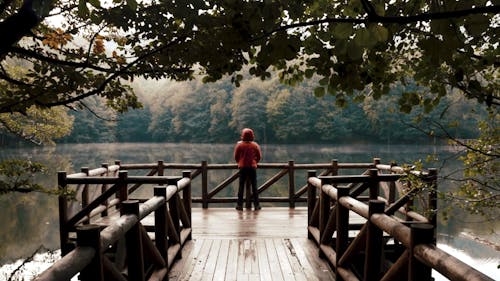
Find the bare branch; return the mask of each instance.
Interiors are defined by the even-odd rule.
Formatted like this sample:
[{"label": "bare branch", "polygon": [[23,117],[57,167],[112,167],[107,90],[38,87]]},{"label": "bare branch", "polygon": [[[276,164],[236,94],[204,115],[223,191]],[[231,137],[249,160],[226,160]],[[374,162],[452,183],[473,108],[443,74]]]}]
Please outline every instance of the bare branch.
[{"label": "bare branch", "polygon": [[46,248],[42,245],[37,249],[28,257],[12,272],[11,273],[10,277],[9,277],[8,281],[12,281],[15,274],[17,272],[28,263],[31,262],[36,254],[43,249],[45,249]]},{"label": "bare branch", "polygon": [[491,153],[486,152],[479,149],[477,149],[458,139],[452,136],[446,129],[442,124],[436,121],[432,121],[433,124],[441,129],[445,134],[447,138],[453,141],[461,146],[466,147],[467,149],[478,153],[489,157],[499,158],[500,156],[499,154]]},{"label": "bare branch", "polygon": [[79,101],[79,105],[80,105],[90,112],[92,115],[101,120],[105,121],[114,122],[119,121],[116,119],[111,119],[105,118],[101,116],[98,114],[82,101]]}]

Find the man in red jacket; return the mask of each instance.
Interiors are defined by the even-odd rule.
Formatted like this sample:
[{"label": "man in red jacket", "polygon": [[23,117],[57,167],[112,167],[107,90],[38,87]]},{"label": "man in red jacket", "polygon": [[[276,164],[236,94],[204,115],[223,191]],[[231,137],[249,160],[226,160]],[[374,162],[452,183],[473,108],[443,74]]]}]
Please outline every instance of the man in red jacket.
[{"label": "man in red jacket", "polygon": [[262,156],[260,147],[254,140],[254,133],[252,129],[246,128],[242,130],[241,139],[236,145],[234,151],[234,158],[238,164],[238,167],[240,171],[238,197],[236,209],[242,211],[244,186],[248,180],[251,184],[255,211],[261,209],[259,202],[257,186],[257,176],[256,174],[257,164],[261,159]]}]

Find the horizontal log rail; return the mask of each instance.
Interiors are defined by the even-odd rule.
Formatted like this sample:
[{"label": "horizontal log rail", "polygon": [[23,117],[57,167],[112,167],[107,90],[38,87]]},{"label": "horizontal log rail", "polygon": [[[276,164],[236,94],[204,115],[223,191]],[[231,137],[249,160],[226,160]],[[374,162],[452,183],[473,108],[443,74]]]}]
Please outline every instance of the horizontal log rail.
[{"label": "horizontal log rail", "polygon": [[[150,278],[154,280],[164,280],[175,259],[180,257],[182,248],[186,240],[191,239],[191,202],[190,197],[191,181],[189,177],[169,177],[165,182],[166,186],[158,186],[154,188],[154,196],[142,204],[137,200],[126,200],[121,202],[120,207],[121,216],[103,229],[101,225],[89,224],[80,224],[76,227],[77,237],[77,246],[35,279],[39,281],[52,280],[68,280],[80,272],[79,280],[137,280],[141,281]],[[155,219],[154,232],[154,243],[140,221],[153,212]],[[80,184],[80,177],[67,178],[66,183]],[[108,179],[103,178],[102,183],[108,183]],[[183,198],[179,197],[182,191]]]},{"label": "horizontal log rail", "polygon": [[[374,168],[377,163],[338,163],[335,159],[330,163],[311,163],[299,164],[292,160],[285,163],[259,163],[258,170],[279,170],[273,175],[264,181],[258,188],[261,202],[288,203],[290,208],[294,208],[296,202],[307,202],[305,195],[307,191],[307,184],[297,188],[295,182],[295,170],[309,170],[313,169],[322,170],[321,175],[337,174],[338,170],[347,169],[363,169]],[[218,195],[232,183],[238,179],[238,171],[237,164],[210,164],[206,161],[203,161],[199,164],[171,163],[164,163],[162,160],[157,163],[129,164],[120,164],[120,170],[149,170],[148,176],[163,175],[166,170],[191,170],[191,177],[194,181],[197,177],[201,177],[201,196],[193,196],[193,203],[201,203],[203,208],[208,208],[209,204],[218,203],[235,203],[237,199],[235,196],[231,197],[222,197]],[[288,181],[288,193],[287,197],[266,196],[261,195],[278,181],[286,177]],[[223,180],[218,184],[210,189],[208,179],[210,171],[217,171],[219,170],[232,170],[236,171]],[[246,207],[250,208],[250,198],[251,194],[247,191],[246,198]],[[129,194],[141,187],[141,184],[139,182],[129,190]],[[259,172],[259,178],[263,175]]]},{"label": "horizontal log rail", "polygon": [[[407,170],[391,165],[382,165],[376,164],[374,169],[370,169],[365,174],[357,176],[316,176],[316,171],[308,171],[308,237],[317,243],[320,256],[327,258],[335,271],[337,280],[432,280],[431,271],[435,270],[451,280],[492,280],[492,279],[436,247],[435,221],[435,212],[425,212],[428,217],[408,209],[410,204],[413,209],[412,201],[416,194],[428,191],[427,205],[419,207],[436,210],[436,184],[437,172],[434,168],[427,171],[411,171],[421,179],[426,189],[413,188],[402,194],[388,194],[395,191],[395,186],[406,177]],[[367,221],[360,227],[350,224],[350,216],[353,212]],[[361,200],[360,195],[364,192],[369,193],[369,201]],[[378,193],[384,188],[388,190],[382,196]],[[352,236],[353,230],[358,230],[355,236]],[[395,214],[402,212],[403,218]],[[390,174],[383,174],[389,170]]]}]

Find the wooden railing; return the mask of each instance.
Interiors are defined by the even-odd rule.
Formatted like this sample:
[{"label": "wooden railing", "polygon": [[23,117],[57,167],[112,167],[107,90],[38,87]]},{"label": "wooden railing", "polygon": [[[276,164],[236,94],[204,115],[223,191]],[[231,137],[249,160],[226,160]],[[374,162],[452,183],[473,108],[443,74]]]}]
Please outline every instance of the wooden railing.
[{"label": "wooden railing", "polygon": [[[316,176],[316,172],[310,171],[308,175],[308,236],[317,243],[321,257],[327,258],[335,271],[337,280],[408,280],[412,281],[433,280],[430,272],[434,269],[451,280],[493,280],[436,247],[436,186],[437,170],[431,169],[427,172],[409,171],[393,165],[383,165],[376,163],[375,168],[368,170],[361,175],[348,175]],[[414,204],[417,193],[420,197],[426,191],[428,197],[425,205]],[[408,175],[416,176],[423,184],[414,184]],[[354,223],[354,216],[358,216],[358,222]],[[422,211],[416,212],[416,208],[422,208]],[[359,219],[366,221],[360,223]]]},{"label": "wooden railing", "polygon": [[[258,168],[258,176],[259,182],[264,182],[258,186],[259,197],[261,202],[288,203],[290,208],[294,208],[297,202],[307,202],[307,183],[302,186],[297,186],[296,181],[296,170],[302,170],[306,171],[312,169],[321,170],[320,175],[325,175],[336,174],[339,169],[365,169],[375,167],[375,163],[345,163],[339,164],[335,159],[328,163],[304,164],[298,164],[291,160],[286,163],[259,163]],[[193,203],[201,203],[203,208],[208,208],[209,204],[220,203],[236,203],[237,198],[234,196],[228,197],[220,196],[221,192],[232,183],[237,180],[239,176],[239,172],[236,164],[210,164],[206,161],[203,161],[199,164],[164,163],[162,160],[157,163],[137,164],[120,164],[120,169],[125,170],[149,170],[148,176],[162,175],[169,170],[190,170],[192,180],[198,179],[202,182],[197,187],[201,188],[201,192],[200,196],[193,196]],[[287,180],[287,197],[271,196],[263,196],[267,190],[281,179]],[[222,170],[233,171],[228,177],[217,181],[217,184],[213,187],[209,185],[209,173]],[[250,189],[246,187],[246,207],[250,208]],[[274,170],[278,170],[268,178],[263,179],[263,175],[268,171]],[[138,185],[129,190],[132,192],[141,186]]]},{"label": "wooden railing", "polygon": [[[316,242],[323,257],[327,258],[334,267],[338,280],[430,280],[430,273],[432,268],[453,280],[492,280],[435,247],[437,171],[432,169],[425,172],[413,171],[393,165],[383,165],[378,158],[371,163],[339,163],[335,160],[320,164],[296,164],[293,160],[286,163],[260,163],[259,181],[266,170],[279,170],[260,184],[259,193],[263,192],[288,174],[287,197],[260,196],[261,202],[286,202],[292,209],[298,201],[308,203],[308,237]],[[217,196],[239,177],[236,164],[208,164],[205,160],[198,164],[183,164],[158,162],[151,164],[123,164],[118,161],[113,165],[103,164],[101,168],[91,170],[83,167],[80,173],[68,175],[64,172],[59,173],[60,234],[63,257],[36,280],[66,280],[80,272],[80,280],[143,280],[150,278],[161,280],[168,274],[168,269],[180,254],[185,241],[191,239],[191,203],[200,203],[205,208],[214,203],[236,203],[236,197]],[[132,200],[133,193],[145,185],[154,185],[154,196],[149,199]],[[230,175],[210,187],[209,172],[220,170],[233,170]],[[296,188],[296,170],[307,170],[306,185]],[[144,225],[140,222],[153,211],[155,219],[154,226]],[[192,185],[201,190],[201,196],[192,197]],[[355,213],[361,221],[350,223],[349,215]],[[147,170],[144,176],[130,176],[135,171]],[[182,177],[164,175],[179,174],[178,170],[182,170]],[[72,198],[70,190],[76,191],[76,198]],[[199,185],[195,185],[193,180],[198,177]],[[247,204],[250,199],[247,187]],[[317,175],[316,168],[322,171]],[[417,183],[410,175],[417,178]]]},{"label": "wooden railing", "polygon": [[[60,175],[61,188],[65,188],[69,185],[89,185],[94,184],[111,186],[79,212],[63,222],[62,246],[65,256],[36,278],[36,280],[70,280],[72,276],[80,272],[80,280],[145,280],[149,278],[156,280],[163,280],[175,258],[180,257],[182,248],[186,240],[191,239],[191,182],[188,171],[183,177],[127,177],[125,172],[120,172],[118,177],[95,177],[98,173],[94,171],[89,171],[88,176],[79,174],[64,177],[64,173]],[[119,193],[120,216],[104,224],[108,226],[92,224],[91,213],[98,209],[101,215],[104,211],[99,207],[110,195]],[[141,204],[138,200],[127,200],[127,185],[145,181],[154,184],[166,184],[166,186],[158,186],[154,188],[154,196]],[[154,212],[154,226],[150,229],[140,223],[144,218]],[[69,248],[71,244],[68,234],[74,229],[76,230],[76,245],[73,250]],[[155,239],[150,238],[151,229]],[[59,201],[65,205],[65,199]],[[96,219],[98,224],[103,220]],[[182,191],[183,198],[179,197]]]}]

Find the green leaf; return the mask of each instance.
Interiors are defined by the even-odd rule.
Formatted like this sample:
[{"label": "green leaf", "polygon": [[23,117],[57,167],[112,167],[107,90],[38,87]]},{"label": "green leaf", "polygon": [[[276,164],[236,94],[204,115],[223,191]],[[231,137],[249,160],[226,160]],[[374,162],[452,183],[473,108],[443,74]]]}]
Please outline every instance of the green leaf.
[{"label": "green leaf", "polygon": [[132,10],[136,11],[137,9],[137,1],[135,0],[127,0],[127,6]]},{"label": "green leaf", "polygon": [[389,34],[388,30],[383,26],[379,25],[371,25],[370,28],[370,30],[374,38],[379,42],[385,42],[388,40]]},{"label": "green leaf", "polygon": [[89,13],[89,10],[86,4],[87,1],[85,0],[79,0],[78,9],[78,15],[83,18],[86,17],[88,17]]},{"label": "green leaf", "polygon": [[204,83],[208,83],[212,81],[212,78],[209,76],[205,76],[202,78],[202,82]]},{"label": "green leaf", "polygon": [[100,2],[100,0],[88,0],[89,3],[93,6],[97,8],[100,8],[101,7]]},{"label": "green leaf", "polygon": [[363,10],[363,8],[362,4],[360,0],[350,0],[347,6],[344,8],[343,13],[346,16],[351,17],[355,17],[359,15]]},{"label": "green leaf", "polygon": [[305,72],[305,77],[308,79],[312,78],[315,72],[315,70],[313,69],[306,69]]},{"label": "green leaf", "polygon": [[340,23],[336,25],[333,30],[333,35],[338,39],[345,39],[349,38],[352,34],[353,32],[353,28],[352,24],[346,23]]},{"label": "green leaf", "polygon": [[323,87],[316,87],[314,90],[314,95],[317,97],[323,97],[325,94],[325,88]]},{"label": "green leaf", "polygon": [[354,60],[358,60],[362,58],[363,52],[363,48],[360,46],[354,43],[350,43],[348,48],[347,49],[347,53],[350,59]]},{"label": "green leaf", "polygon": [[370,31],[366,29],[360,29],[356,31],[354,41],[355,44],[361,47],[366,47],[372,45],[374,40],[372,39]]},{"label": "green leaf", "polygon": [[322,86],[324,86],[328,84],[329,82],[329,78],[327,77],[322,78],[320,81],[319,79],[319,84]]},{"label": "green leaf", "polygon": [[385,16],[385,2],[383,1],[380,3],[378,3],[374,5],[375,11],[378,16]]},{"label": "green leaf", "polygon": [[468,18],[466,22],[466,28],[468,32],[471,36],[479,36],[489,28],[490,24],[490,17],[480,14],[476,14],[478,15],[473,15]]}]

